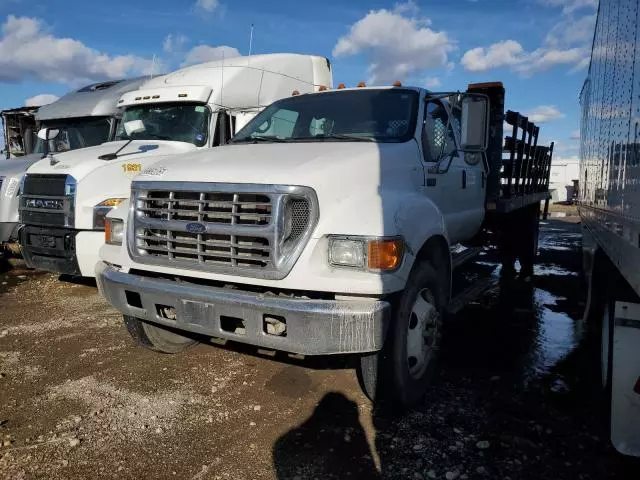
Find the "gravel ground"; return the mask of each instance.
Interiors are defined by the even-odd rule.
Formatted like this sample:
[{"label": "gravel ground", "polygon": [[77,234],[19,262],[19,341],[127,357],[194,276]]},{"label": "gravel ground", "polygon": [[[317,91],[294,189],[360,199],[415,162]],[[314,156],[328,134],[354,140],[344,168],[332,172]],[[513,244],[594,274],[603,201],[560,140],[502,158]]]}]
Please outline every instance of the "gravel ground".
[{"label": "gravel ground", "polygon": [[[534,287],[518,286],[494,290],[449,321],[440,372],[424,405],[401,418],[374,410],[359,390],[350,358],[296,360],[283,355],[272,358],[243,347],[202,344],[179,356],[163,355],[134,347],[122,324],[120,315],[100,298],[94,286],[16,267],[0,276],[0,477],[15,479],[47,478],[312,479],[343,478],[358,479],[639,479],[638,463],[618,456],[608,444],[602,419],[602,406],[580,322],[584,301],[580,275],[579,228],[571,218],[547,221],[542,227],[540,262]],[[489,251],[481,264],[489,268],[495,259]]]}]

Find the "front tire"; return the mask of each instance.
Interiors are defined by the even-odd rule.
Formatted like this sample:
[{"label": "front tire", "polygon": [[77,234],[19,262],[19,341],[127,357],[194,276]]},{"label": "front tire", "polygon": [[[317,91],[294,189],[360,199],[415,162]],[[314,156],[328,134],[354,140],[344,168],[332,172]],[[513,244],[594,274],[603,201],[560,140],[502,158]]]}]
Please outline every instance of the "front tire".
[{"label": "front tire", "polygon": [[158,352],[170,354],[179,353],[197,344],[197,341],[179,334],[172,330],[151,323],[132,316],[124,315],[123,317],[126,328],[136,344],[138,346],[144,347]]},{"label": "front tire", "polygon": [[392,320],[383,351],[361,357],[357,369],[358,378],[365,394],[375,403],[385,403],[404,408],[409,408],[419,403],[427,393],[435,368],[442,335],[442,315],[446,300],[446,288],[444,280],[428,262],[422,262],[415,266],[410,276],[405,289],[392,304]]}]

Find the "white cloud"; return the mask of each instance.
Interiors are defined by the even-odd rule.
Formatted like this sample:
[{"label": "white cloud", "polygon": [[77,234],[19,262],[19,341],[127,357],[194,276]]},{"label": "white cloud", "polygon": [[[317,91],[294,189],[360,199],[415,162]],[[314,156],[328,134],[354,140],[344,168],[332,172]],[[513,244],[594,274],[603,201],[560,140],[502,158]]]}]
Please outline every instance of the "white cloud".
[{"label": "white cloud", "polygon": [[219,0],[197,0],[196,3],[196,8],[198,8],[207,12],[211,13],[215,11],[220,7],[220,3]]},{"label": "white cloud", "polygon": [[598,4],[598,0],[539,0],[542,4],[554,7],[562,7],[564,14],[568,14],[580,9],[587,8],[592,9],[596,9]]},{"label": "white cloud", "polygon": [[49,104],[55,102],[59,97],[55,95],[51,94],[40,94],[29,98],[25,100],[25,106],[40,106]]},{"label": "white cloud", "polygon": [[580,138],[580,130],[573,130],[570,135],[570,139],[575,140],[579,140]]},{"label": "white cloud", "polygon": [[176,35],[170,34],[165,37],[163,44],[163,51],[166,53],[172,53],[178,51],[182,51],[188,40],[186,36],[179,34]]},{"label": "white cloud", "polygon": [[535,123],[539,124],[563,118],[566,115],[559,111],[556,106],[550,105],[542,105],[537,107],[530,111],[526,114],[529,120]]},{"label": "white cloud", "polygon": [[442,85],[441,80],[437,77],[428,77],[426,78],[425,78],[423,83],[426,88],[431,89],[439,87]]},{"label": "white cloud", "polygon": [[240,52],[235,48],[228,46],[223,46],[213,47],[206,45],[198,45],[190,50],[186,56],[185,60],[181,66],[185,66],[207,62],[212,61],[225,59],[240,56]]},{"label": "white cloud", "polygon": [[351,26],[349,33],[339,39],[333,50],[333,55],[337,57],[363,54],[369,62],[370,83],[388,83],[402,79],[411,74],[424,70],[447,66],[448,56],[455,46],[444,31],[438,32],[431,29],[429,20],[417,18],[418,8],[414,3],[410,3],[397,5],[393,11],[384,9],[372,11]]},{"label": "white cloud", "polygon": [[511,40],[507,40],[493,44],[488,47],[478,47],[465,52],[461,60],[463,67],[470,71],[485,71],[493,68],[516,65],[522,62],[523,54],[523,48],[517,41]]},{"label": "white cloud", "polygon": [[506,40],[492,44],[487,47],[477,47],[467,51],[463,56],[461,62],[464,68],[470,71],[484,71],[501,67],[507,67],[524,77],[559,66],[566,66],[573,67],[568,71],[572,73],[588,66],[591,46],[596,19],[596,15],[590,11],[586,14],[576,18],[573,13],[577,8],[574,4],[580,3],[580,8],[592,4],[583,0],[543,0],[550,5],[567,7],[565,12],[547,33],[539,47],[531,51],[526,51],[519,42],[512,40]]},{"label": "white cloud", "polygon": [[125,55],[111,56],[86,46],[82,42],[69,38],[59,38],[46,31],[46,27],[39,19],[9,15],[1,27],[0,46],[0,82],[17,82],[29,79],[58,82],[75,83],[121,78],[136,74],[148,73],[152,67],[152,61],[135,55]]}]

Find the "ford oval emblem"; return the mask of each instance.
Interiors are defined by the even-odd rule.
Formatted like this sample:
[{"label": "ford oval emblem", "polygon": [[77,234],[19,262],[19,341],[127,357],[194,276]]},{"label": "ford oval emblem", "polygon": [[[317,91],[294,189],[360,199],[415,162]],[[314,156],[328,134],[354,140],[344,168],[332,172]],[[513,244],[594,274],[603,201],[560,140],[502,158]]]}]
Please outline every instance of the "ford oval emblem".
[{"label": "ford oval emblem", "polygon": [[197,234],[201,234],[205,232],[206,230],[206,226],[200,223],[194,222],[186,224],[186,230],[191,233]]}]

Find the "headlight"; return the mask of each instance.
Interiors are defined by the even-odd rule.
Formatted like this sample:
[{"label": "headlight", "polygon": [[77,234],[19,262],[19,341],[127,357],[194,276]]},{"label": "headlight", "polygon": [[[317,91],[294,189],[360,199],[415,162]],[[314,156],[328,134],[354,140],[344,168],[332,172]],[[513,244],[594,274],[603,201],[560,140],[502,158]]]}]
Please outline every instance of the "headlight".
[{"label": "headlight", "polygon": [[104,229],[105,225],[105,218],[108,213],[115,207],[119,205],[123,202],[127,200],[126,198],[111,198],[103,201],[96,205],[93,210],[93,229],[98,230]]},{"label": "headlight", "polygon": [[105,243],[113,245],[122,245],[124,232],[124,224],[123,220],[114,218],[106,218],[104,223],[105,235]]},{"label": "headlight", "polygon": [[334,266],[359,268],[375,271],[389,271],[397,269],[402,263],[404,251],[404,244],[402,239],[397,238],[331,237],[329,239],[329,263]]},{"label": "headlight", "polygon": [[5,197],[13,197],[19,189],[20,184],[19,180],[15,178],[11,178],[9,181],[5,191]]},{"label": "headlight", "polygon": [[343,266],[363,268],[365,259],[364,244],[362,241],[358,240],[340,239],[335,238],[329,240],[329,263],[336,266]]}]

